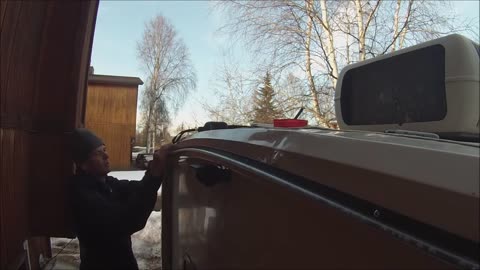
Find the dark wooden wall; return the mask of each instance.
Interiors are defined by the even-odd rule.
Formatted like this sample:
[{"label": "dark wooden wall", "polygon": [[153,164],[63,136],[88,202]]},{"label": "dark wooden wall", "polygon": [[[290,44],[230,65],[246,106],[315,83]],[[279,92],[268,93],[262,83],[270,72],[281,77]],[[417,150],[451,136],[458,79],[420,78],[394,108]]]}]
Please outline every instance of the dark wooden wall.
[{"label": "dark wooden wall", "polygon": [[72,129],[82,125],[84,112],[85,92],[95,20],[98,6],[98,1],[1,1],[0,26],[1,38],[0,145],[0,269],[17,269],[26,263],[23,242],[28,240],[31,257],[32,269],[38,269],[38,254],[49,256],[48,236],[61,236],[72,235],[68,218],[67,199],[65,191],[67,177],[72,174],[72,164],[67,144],[68,136]]},{"label": "dark wooden wall", "polygon": [[135,137],[136,123],[137,94],[138,90],[138,86],[129,86],[102,84],[95,84],[89,83],[88,89],[85,119],[85,126],[93,131],[105,141],[110,159],[112,169],[122,170],[130,168],[131,152],[131,139]]}]

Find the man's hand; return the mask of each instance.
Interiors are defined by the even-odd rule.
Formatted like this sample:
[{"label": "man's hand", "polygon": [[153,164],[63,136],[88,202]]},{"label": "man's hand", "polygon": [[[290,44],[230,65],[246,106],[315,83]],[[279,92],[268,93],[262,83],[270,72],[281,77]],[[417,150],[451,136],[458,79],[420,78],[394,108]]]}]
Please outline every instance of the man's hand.
[{"label": "man's hand", "polygon": [[154,177],[162,177],[165,173],[166,170],[167,156],[170,152],[172,150],[173,146],[172,144],[168,144],[164,145],[159,149],[155,151],[153,156],[153,160],[149,162],[149,168],[150,174]]}]

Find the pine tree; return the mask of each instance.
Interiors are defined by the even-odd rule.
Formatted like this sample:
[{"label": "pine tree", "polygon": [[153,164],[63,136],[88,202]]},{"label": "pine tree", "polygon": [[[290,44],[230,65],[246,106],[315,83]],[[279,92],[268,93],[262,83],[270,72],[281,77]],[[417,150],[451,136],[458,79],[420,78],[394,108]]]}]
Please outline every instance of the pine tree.
[{"label": "pine tree", "polygon": [[254,98],[254,110],[253,108],[254,116],[254,123],[267,123],[271,124],[273,121],[273,119],[282,117],[282,113],[277,109],[274,98],[275,95],[274,90],[271,84],[271,76],[269,72],[267,72],[263,82],[263,86],[256,90]]}]

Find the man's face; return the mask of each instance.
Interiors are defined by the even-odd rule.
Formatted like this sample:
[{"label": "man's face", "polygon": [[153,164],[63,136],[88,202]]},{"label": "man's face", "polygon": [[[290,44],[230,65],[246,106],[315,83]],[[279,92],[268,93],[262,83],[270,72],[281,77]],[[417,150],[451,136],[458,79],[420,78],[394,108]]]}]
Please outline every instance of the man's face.
[{"label": "man's face", "polygon": [[88,173],[95,176],[106,176],[110,171],[109,157],[107,153],[106,148],[103,144],[91,152],[88,159],[80,165],[83,170]]}]

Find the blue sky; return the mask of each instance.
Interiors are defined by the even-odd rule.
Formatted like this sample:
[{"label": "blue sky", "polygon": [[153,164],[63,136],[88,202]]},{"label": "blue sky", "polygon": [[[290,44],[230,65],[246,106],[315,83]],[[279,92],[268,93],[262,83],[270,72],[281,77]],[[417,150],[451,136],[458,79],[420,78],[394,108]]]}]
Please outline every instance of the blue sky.
[{"label": "blue sky", "polygon": [[[182,122],[192,125],[196,122],[202,123],[208,120],[208,116],[204,113],[199,101],[211,94],[211,82],[214,78],[216,66],[222,62],[221,58],[223,46],[222,38],[215,33],[223,21],[217,14],[210,11],[209,7],[211,3],[204,1],[101,1],[98,13],[95,32],[91,63],[94,67],[96,74],[135,76],[145,79],[140,68],[136,55],[136,43],[141,37],[146,22],[158,14],[162,15],[168,18],[184,41],[190,51],[191,59],[197,74],[197,88],[177,114],[172,117],[174,127]],[[452,1],[458,15],[479,19],[479,1]]]},{"label": "blue sky", "polygon": [[190,52],[192,62],[197,74],[197,90],[193,93],[173,119],[173,126],[183,122],[191,122],[192,117],[201,123],[207,120],[207,116],[198,101],[209,93],[209,81],[214,74],[216,65],[221,61],[222,38],[215,34],[217,27],[220,23],[218,17],[211,14],[209,7],[210,3],[202,1],[101,1],[97,18],[91,62],[96,74],[107,74],[112,75],[135,76],[145,80],[136,57],[136,43],[141,37],[146,22],[158,14],[163,15],[168,18],[186,44]]}]

